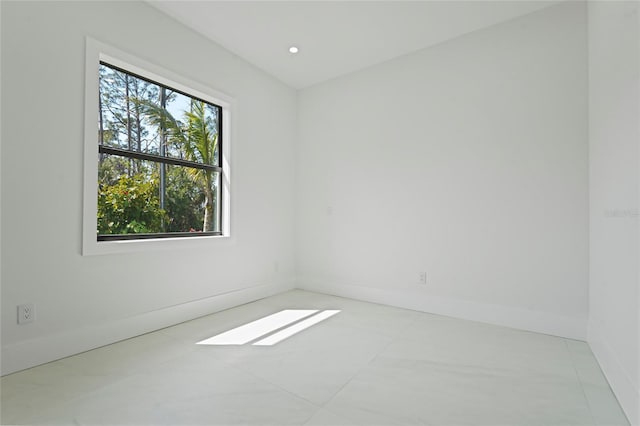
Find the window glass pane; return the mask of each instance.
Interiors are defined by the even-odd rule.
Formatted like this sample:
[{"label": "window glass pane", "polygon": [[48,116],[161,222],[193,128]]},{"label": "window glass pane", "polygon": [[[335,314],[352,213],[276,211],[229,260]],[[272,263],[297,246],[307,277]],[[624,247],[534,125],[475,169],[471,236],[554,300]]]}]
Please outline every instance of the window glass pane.
[{"label": "window glass pane", "polygon": [[129,150],[182,159],[212,165],[218,165],[218,142],[220,107],[213,105],[116,69],[106,64],[100,64],[100,75],[99,139],[101,144]]},{"label": "window glass pane", "polygon": [[166,232],[220,232],[220,220],[218,212],[219,194],[219,172],[169,165],[165,165],[166,186],[165,199],[165,209],[167,216]]},{"label": "window glass pane", "polygon": [[154,154],[159,154],[160,150],[157,126],[150,125],[146,112],[153,107],[158,108],[160,104],[160,86],[137,78],[104,65],[100,65],[99,141],[103,144],[119,148]]},{"label": "window glass pane", "polygon": [[161,164],[156,162],[128,158],[122,156],[101,154],[99,160],[97,231],[99,235],[120,234],[220,231],[219,198],[219,173],[194,168]]}]

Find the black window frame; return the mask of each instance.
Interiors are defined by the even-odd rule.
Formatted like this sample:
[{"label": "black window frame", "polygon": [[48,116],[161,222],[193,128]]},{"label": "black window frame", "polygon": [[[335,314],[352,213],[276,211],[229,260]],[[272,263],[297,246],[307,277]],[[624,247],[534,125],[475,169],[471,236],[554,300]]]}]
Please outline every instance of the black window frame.
[{"label": "black window frame", "polygon": [[[224,181],[225,174],[222,166],[223,162],[223,121],[223,107],[212,102],[159,82],[100,59],[99,66],[106,66],[112,69],[190,98],[200,101],[217,109],[218,131],[217,151],[218,155],[218,166],[178,158],[147,153],[109,146],[102,143],[102,138],[98,138],[98,153],[105,155],[114,155],[122,157],[155,162],[161,164],[215,171],[219,174],[216,201],[217,205],[216,212],[218,227],[219,231],[177,232],[147,233],[113,234],[97,234],[97,242],[110,241],[141,240],[175,238],[185,238],[209,236],[223,236],[224,225],[223,221],[224,215],[222,210],[224,193],[221,187]],[[101,96],[99,88],[97,96]]]}]

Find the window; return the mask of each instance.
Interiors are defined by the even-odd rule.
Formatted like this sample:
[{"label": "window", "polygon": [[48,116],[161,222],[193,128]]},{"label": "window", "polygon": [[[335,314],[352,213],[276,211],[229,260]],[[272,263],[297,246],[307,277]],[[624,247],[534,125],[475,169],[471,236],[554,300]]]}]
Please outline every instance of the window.
[{"label": "window", "polygon": [[124,70],[102,61],[99,70],[99,118],[97,127],[99,144],[97,233],[99,241],[119,239],[191,236],[195,234],[220,235],[220,174],[224,171],[220,165],[222,108],[216,105]]},{"label": "window", "polygon": [[87,60],[85,144],[85,183],[83,255],[106,251],[101,248],[126,243],[130,246],[143,242],[161,241],[191,240],[195,237],[212,237],[229,236],[229,204],[228,128],[229,100],[209,94],[207,90],[193,89],[188,84],[164,77],[169,73],[154,66],[92,40],[87,39]]}]

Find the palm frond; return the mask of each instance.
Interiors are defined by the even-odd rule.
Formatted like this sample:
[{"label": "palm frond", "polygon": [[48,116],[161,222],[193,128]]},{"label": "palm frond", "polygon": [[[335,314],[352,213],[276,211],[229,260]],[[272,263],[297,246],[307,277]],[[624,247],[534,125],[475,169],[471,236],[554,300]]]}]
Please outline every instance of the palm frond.
[{"label": "palm frond", "polygon": [[184,146],[185,140],[185,136],[180,122],[170,113],[165,109],[148,100],[142,99],[132,98],[132,100],[136,105],[140,106],[142,112],[148,122],[159,129],[163,129],[169,142]]}]

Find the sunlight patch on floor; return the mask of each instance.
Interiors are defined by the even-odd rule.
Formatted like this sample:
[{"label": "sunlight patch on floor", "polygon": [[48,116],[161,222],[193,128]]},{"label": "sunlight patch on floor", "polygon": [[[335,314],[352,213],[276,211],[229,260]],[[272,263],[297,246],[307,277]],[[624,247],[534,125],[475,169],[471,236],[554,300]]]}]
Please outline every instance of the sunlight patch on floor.
[{"label": "sunlight patch on floor", "polygon": [[260,346],[271,346],[308,328],[335,315],[341,311],[337,310],[326,310],[322,312],[275,333],[257,342],[253,343],[253,345]]},{"label": "sunlight patch on floor", "polygon": [[252,344],[258,346],[272,346],[310,327],[335,315],[341,310],[297,310],[287,309],[230,330],[196,343],[199,345],[242,345],[256,340],[264,336],[264,338]]}]

